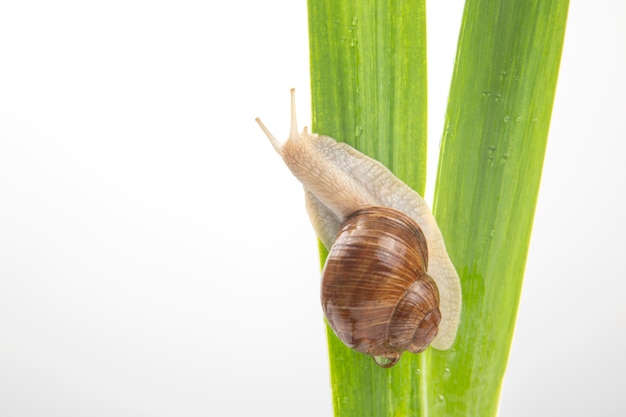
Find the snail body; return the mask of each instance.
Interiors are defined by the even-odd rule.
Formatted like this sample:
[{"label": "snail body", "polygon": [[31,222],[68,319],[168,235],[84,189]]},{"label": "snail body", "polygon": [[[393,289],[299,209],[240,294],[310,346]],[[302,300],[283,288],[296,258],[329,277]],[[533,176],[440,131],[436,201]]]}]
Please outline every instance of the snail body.
[{"label": "snail body", "polygon": [[336,335],[348,346],[374,357],[381,366],[393,366],[405,349],[414,353],[423,351],[428,345],[440,350],[450,349],[455,339],[461,312],[461,290],[459,277],[446,251],[442,235],[430,210],[422,197],[396,177],[381,163],[330,137],[309,133],[306,127],[298,134],[295,110],[295,92],[291,89],[291,125],[289,139],[283,143],[278,142],[260,120],[256,119],[277,152],[304,187],[307,211],[318,237],[330,251],[322,276],[322,306],[326,317]]}]

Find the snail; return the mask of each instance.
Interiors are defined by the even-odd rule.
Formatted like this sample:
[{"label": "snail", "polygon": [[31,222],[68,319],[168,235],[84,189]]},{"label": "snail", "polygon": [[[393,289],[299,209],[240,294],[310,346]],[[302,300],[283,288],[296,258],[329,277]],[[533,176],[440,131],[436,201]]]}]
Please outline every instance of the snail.
[{"label": "snail", "polygon": [[295,90],[291,89],[291,122],[289,138],[283,143],[279,142],[257,117],[256,120],[274,148],[294,175],[304,186],[307,211],[317,235],[329,252],[322,274],[321,299],[324,315],[335,334],[348,347],[371,356],[382,367],[392,367],[405,351],[420,353],[430,346],[439,350],[448,350],[454,342],[460,319],[461,305],[461,289],[459,277],[447,253],[441,232],[425,200],[416,192],[398,178],[382,164],[347,145],[327,136],[309,133],[306,127],[298,134],[295,107]]}]

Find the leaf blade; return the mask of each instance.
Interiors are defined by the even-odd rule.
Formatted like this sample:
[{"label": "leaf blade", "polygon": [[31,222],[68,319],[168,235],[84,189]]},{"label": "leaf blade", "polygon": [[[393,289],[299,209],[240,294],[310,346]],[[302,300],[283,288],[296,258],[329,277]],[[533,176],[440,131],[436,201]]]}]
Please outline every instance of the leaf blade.
[{"label": "leaf blade", "polygon": [[452,370],[447,379],[433,381],[428,400],[455,415],[495,415],[503,376],[511,344],[543,163],[564,35],[568,0],[530,1],[468,0],[466,5],[446,118],[434,203],[434,211],[446,239],[448,250],[461,276],[464,304],[458,339],[452,352],[432,352],[432,366]]},{"label": "leaf blade", "polygon": [[[346,1],[308,0],[311,61],[312,105],[313,131],[344,141],[383,163],[405,182],[422,194],[425,186],[426,148],[426,50],[424,1],[401,1],[392,3],[376,0],[354,2]],[[418,415],[420,403],[417,372],[421,358],[414,355],[405,355],[399,364],[390,369],[377,367],[371,358],[348,349],[327,327],[333,396],[333,404],[336,416],[393,415]],[[321,247],[322,264],[327,252]],[[398,379],[409,383],[396,384]]]}]

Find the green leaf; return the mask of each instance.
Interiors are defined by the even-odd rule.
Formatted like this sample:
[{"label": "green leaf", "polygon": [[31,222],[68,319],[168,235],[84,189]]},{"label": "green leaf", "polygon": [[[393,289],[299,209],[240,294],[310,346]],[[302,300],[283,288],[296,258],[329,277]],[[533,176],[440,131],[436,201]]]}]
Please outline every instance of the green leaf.
[{"label": "green leaf", "polygon": [[461,276],[464,304],[458,337],[453,350],[446,352],[432,351],[430,364],[433,368],[451,370],[445,378],[432,380],[427,392],[431,403],[443,402],[442,407],[452,415],[485,416],[496,414],[501,383],[509,354],[536,204],[563,42],[568,4],[568,0],[530,1],[471,0],[466,3],[448,106],[435,195],[434,212],[444,235],[449,253]]},{"label": "green leaf", "polygon": [[[308,4],[311,60],[312,100],[312,128],[314,132],[327,135],[346,142],[383,163],[414,189],[423,194],[425,183],[427,125],[425,8],[423,0],[393,2],[366,0],[362,1],[310,0]],[[328,327],[330,365],[334,408],[336,416],[360,416],[417,415],[419,408],[418,381],[421,357],[406,354],[394,368],[384,369],[375,364],[371,357],[349,350]],[[322,263],[326,255],[322,246]]]},{"label": "green leaf", "polygon": [[[430,349],[421,355],[405,354],[395,368],[381,369],[368,357],[348,349],[328,330],[333,402],[336,416],[489,416],[497,413],[499,393],[511,342],[542,167],[566,21],[568,0],[468,0],[464,13],[441,150],[434,211],[445,238],[448,251],[462,279],[464,305],[461,326],[453,349],[443,352]],[[313,130],[349,143],[385,164],[421,194],[425,184],[426,106],[425,14],[423,1],[345,1],[309,0]]]}]

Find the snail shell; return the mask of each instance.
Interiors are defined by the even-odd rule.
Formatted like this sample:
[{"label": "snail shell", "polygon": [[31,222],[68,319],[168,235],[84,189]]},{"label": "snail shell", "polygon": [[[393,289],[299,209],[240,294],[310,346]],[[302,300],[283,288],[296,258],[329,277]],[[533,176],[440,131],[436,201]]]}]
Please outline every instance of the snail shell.
[{"label": "snail shell", "polygon": [[405,349],[415,354],[424,351],[436,335],[441,317],[439,309],[439,294],[436,284],[426,272],[428,262],[426,238],[417,224],[406,215],[393,209],[381,207],[366,207],[351,214],[343,223],[328,256],[323,272],[321,297],[323,310],[329,324],[337,336],[349,347],[374,357],[381,366],[388,367],[395,364]]},{"label": "snail shell", "polygon": [[[400,266],[388,266],[389,272],[377,276],[385,279],[365,279],[357,285],[342,285],[330,284],[324,291],[331,269],[327,263],[323,277],[322,301],[326,316],[337,335],[349,346],[368,354],[382,358],[379,364],[392,366],[399,356],[400,339],[405,340],[404,336],[396,335],[397,326],[388,327],[389,336],[379,333],[365,334],[365,327],[381,325],[393,319],[388,310],[376,317],[367,309],[385,304],[400,306],[400,296],[408,291],[404,304],[416,304],[418,297],[409,288],[417,281],[424,281],[424,290],[433,288],[431,299],[439,299],[440,320],[437,329],[429,325],[438,320],[435,306],[431,318],[411,331],[425,333],[424,340],[432,338],[431,347],[442,350],[449,349],[454,342],[460,319],[461,305],[461,289],[459,277],[447,253],[441,232],[428,206],[422,197],[396,177],[381,163],[330,137],[309,133],[306,127],[298,134],[295,109],[295,91],[291,89],[291,126],[288,140],[280,144],[258,118],[256,120],[277,152],[304,187],[307,210],[317,235],[330,252],[329,258],[339,254],[332,245],[345,241],[343,235],[353,229],[345,224],[356,211],[370,207],[394,209],[393,217],[398,212],[414,222],[427,243],[416,245],[424,267],[415,267],[416,274],[413,279],[388,279]],[[354,254],[350,262],[357,266],[375,263],[371,258],[383,255],[384,251]],[[386,285],[394,286],[401,281],[406,284],[397,300],[390,297]],[[353,319],[361,323],[358,327],[347,325],[345,312],[351,308]],[[337,313],[337,300],[351,299],[352,307],[342,307],[341,313]],[[419,341],[404,348],[412,352],[425,349]],[[399,230],[386,230],[392,240]],[[398,259],[388,265],[402,265],[406,260]],[[349,261],[339,257],[333,264],[344,264]],[[398,317],[406,315],[403,309],[397,312]],[[371,317],[361,321],[361,315]],[[426,283],[434,280],[435,286]],[[416,323],[423,322],[415,318]],[[336,326],[331,323],[343,323]]]}]

